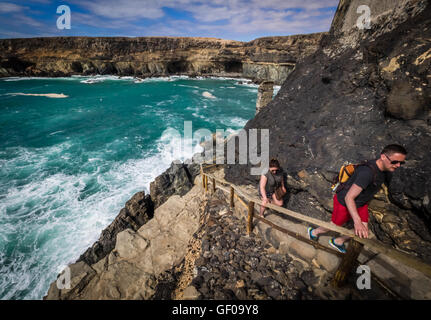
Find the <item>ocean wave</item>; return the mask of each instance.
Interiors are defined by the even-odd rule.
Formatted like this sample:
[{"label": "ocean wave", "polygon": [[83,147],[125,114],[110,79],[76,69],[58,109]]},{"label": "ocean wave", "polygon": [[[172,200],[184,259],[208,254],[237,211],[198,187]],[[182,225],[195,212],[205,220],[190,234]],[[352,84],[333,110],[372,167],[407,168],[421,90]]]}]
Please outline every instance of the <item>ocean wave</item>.
[{"label": "ocean wave", "polygon": [[[142,190],[149,193],[149,184],[169,166],[174,157],[188,158],[192,156],[191,152],[173,153],[169,151],[180,142],[172,136],[166,135],[158,139],[156,151],[141,154],[142,158],[128,160],[123,163],[111,163],[109,170],[101,170],[99,166],[106,165],[103,152],[93,152],[88,154],[88,165],[98,169],[71,175],[60,172],[48,176],[45,170],[49,161],[66,154],[70,145],[64,144],[59,146],[34,150],[24,148],[14,149],[15,158],[6,161],[7,167],[2,169],[28,170],[33,172],[23,185],[14,185],[13,178],[7,190],[1,190],[4,197],[0,203],[0,223],[2,230],[0,241],[0,252],[6,252],[6,247],[13,245],[15,249],[11,256],[0,258],[0,265],[4,268],[0,282],[0,299],[14,299],[18,296],[27,299],[39,299],[46,293],[49,283],[53,281],[58,272],[58,265],[64,266],[74,261],[98,238],[100,233],[114,218],[127,200],[135,193]],[[29,283],[33,283],[32,291],[24,292]],[[24,287],[21,283],[23,274],[26,278]],[[8,288],[11,282],[20,285]],[[30,246],[31,254],[26,251]]]},{"label": "ocean wave", "polygon": [[249,87],[254,89],[258,89],[259,85],[252,82],[246,82],[240,83],[242,82],[237,82],[236,85],[240,86]]},{"label": "ocean wave", "polygon": [[235,127],[243,128],[247,122],[249,120],[243,119],[245,118],[235,117],[231,117],[224,120],[222,121],[224,125],[225,125],[228,127],[234,126]]},{"label": "ocean wave", "polygon": [[197,89],[201,89],[200,87],[196,86],[188,85],[180,84],[176,84],[176,86],[191,88]]},{"label": "ocean wave", "polygon": [[174,160],[183,162],[187,160],[192,158],[194,154],[202,152],[203,150],[202,146],[196,141],[192,139],[188,138],[184,138],[177,130],[171,128],[164,131],[162,135],[158,141],[157,146],[158,151],[163,163],[168,167]]},{"label": "ocean wave", "polygon": [[65,98],[69,97],[69,96],[62,93],[58,94],[59,93],[48,93],[44,94],[26,93],[7,93],[8,95],[17,96],[39,96],[51,98]]}]

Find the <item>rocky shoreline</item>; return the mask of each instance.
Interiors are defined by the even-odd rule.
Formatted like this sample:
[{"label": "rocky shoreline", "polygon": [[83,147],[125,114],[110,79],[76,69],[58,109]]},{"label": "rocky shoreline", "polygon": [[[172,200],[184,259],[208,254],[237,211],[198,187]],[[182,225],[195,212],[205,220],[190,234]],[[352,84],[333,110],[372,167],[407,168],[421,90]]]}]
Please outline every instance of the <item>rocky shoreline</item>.
[{"label": "rocky shoreline", "polygon": [[235,77],[253,79],[258,82],[265,80],[271,80],[278,84],[282,83],[293,69],[296,63],[316,50],[324,33],[316,34],[261,38],[248,42],[244,42],[207,38],[181,38],[161,37],[127,38],[116,37],[108,38],[74,37],[11,39],[0,39],[0,77],[23,76],[34,76],[57,77],[61,76],[107,74],[123,76],[134,76],[142,78],[173,75]]},{"label": "rocky shoreline", "polygon": [[183,196],[193,187],[194,181],[199,172],[199,164],[172,164],[169,168],[150,183],[150,195],[146,195],[144,191],[137,192],[126,203],[124,208],[122,208],[111,224],[102,231],[98,240],[80,256],[76,262],[82,261],[90,265],[94,264],[104,258],[115,248],[117,234],[125,230],[130,229],[135,232],[143,225],[153,218],[155,209],[167,201],[170,196],[175,195]]}]

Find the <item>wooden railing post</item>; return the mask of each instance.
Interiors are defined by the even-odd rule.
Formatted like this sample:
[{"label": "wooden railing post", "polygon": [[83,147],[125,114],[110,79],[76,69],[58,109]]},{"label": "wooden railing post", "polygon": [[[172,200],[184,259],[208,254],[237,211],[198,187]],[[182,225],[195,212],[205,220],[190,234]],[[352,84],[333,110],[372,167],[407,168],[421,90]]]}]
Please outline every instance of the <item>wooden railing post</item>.
[{"label": "wooden railing post", "polygon": [[251,200],[248,204],[248,212],[247,229],[247,233],[250,235],[253,229],[253,222],[254,206],[254,202],[252,201]]},{"label": "wooden railing post", "polygon": [[234,189],[231,185],[230,187],[230,208],[233,208],[234,206]]},{"label": "wooden railing post", "polygon": [[216,182],[214,177],[212,180],[212,188],[214,194],[216,190]]},{"label": "wooden railing post", "polygon": [[335,273],[334,277],[331,282],[332,286],[336,287],[340,287],[344,285],[346,281],[348,276],[354,267],[357,259],[364,245],[358,242],[353,239],[350,239],[348,247],[346,252],[343,257],[337,270]]},{"label": "wooden railing post", "polygon": [[204,191],[205,189],[205,175],[204,175],[202,166],[201,164],[200,172],[201,170],[202,180],[202,187]]},{"label": "wooden railing post", "polygon": [[208,192],[208,176],[205,175],[205,192]]}]

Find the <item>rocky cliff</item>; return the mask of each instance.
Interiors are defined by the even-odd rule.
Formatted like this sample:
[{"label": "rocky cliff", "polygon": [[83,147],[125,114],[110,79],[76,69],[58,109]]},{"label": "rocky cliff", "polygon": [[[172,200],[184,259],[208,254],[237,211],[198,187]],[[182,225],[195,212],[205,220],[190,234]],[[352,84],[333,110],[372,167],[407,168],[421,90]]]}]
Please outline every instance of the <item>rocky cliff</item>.
[{"label": "rocky cliff", "polygon": [[0,76],[58,76],[106,74],[147,77],[183,74],[192,76],[203,75],[244,77],[259,80],[268,79],[281,84],[297,62],[317,49],[323,33],[305,35],[261,38],[250,42],[244,42],[207,38],[185,38],[163,37],[125,38],[116,37],[110,38],[70,37],[18,39],[0,39]]},{"label": "rocky cliff", "polygon": [[[355,162],[376,157],[383,146],[389,143],[402,143],[409,151],[407,165],[396,172],[386,195],[382,191],[371,203],[371,227],[377,239],[431,262],[431,210],[430,201],[431,155],[427,149],[431,142],[430,116],[431,8],[429,1],[412,0],[358,1],[341,0],[329,34],[324,36],[318,49],[300,61],[295,59],[295,68],[288,76],[276,98],[247,123],[245,129],[270,128],[270,157],[277,157],[286,169],[289,194],[285,200],[288,208],[324,220],[329,220],[332,207],[330,181],[344,161]],[[90,261],[83,259],[71,265],[72,281],[71,290],[59,290],[53,281],[46,299],[139,299],[164,298],[251,299],[282,298],[289,299],[340,298],[340,295],[321,295],[322,277],[316,277],[316,267],[319,275],[336,268],[336,260],[296,241],[283,239],[277,232],[267,227],[258,232],[272,244],[272,248],[257,237],[245,237],[243,217],[228,214],[223,209],[223,198],[217,193],[210,198],[201,195],[202,187],[195,178],[198,172],[196,167],[173,165],[151,185],[151,196],[156,204],[154,217],[140,227],[109,228],[108,246],[113,249]],[[408,298],[429,298],[429,284],[420,277],[413,281],[407,271],[389,279]],[[274,45],[274,38],[264,38],[248,43],[250,51],[242,49],[251,65],[273,63],[278,59],[258,47]],[[248,184],[253,191],[259,177],[250,176],[250,165],[225,165],[226,179],[237,184]],[[149,211],[142,193],[127,205],[119,223],[129,216],[139,216]],[[355,28],[357,5],[368,4],[371,10],[371,28],[363,30]],[[230,53],[238,48],[235,43],[200,39],[199,41],[215,41]],[[311,261],[307,267],[286,254],[293,253]],[[36,66],[23,63],[20,73],[35,70]],[[384,272],[393,268],[393,263],[384,261]],[[288,53],[281,58],[284,63],[291,63]],[[89,256],[97,255],[97,244],[89,252]],[[305,226],[295,226],[295,231],[304,233]],[[181,40],[161,38],[163,43]],[[9,57],[15,66],[18,58]],[[247,68],[241,59],[242,73]],[[168,70],[164,61],[161,73]]]},{"label": "rocky cliff", "polygon": [[[371,228],[380,240],[420,257],[431,263],[431,174],[429,145],[431,145],[431,78],[430,74],[431,54],[431,7],[429,1],[347,1],[341,0],[330,33],[323,38],[320,49],[296,65],[295,69],[288,77],[275,99],[246,124],[245,129],[258,128],[270,128],[270,157],[277,157],[288,172],[290,195],[287,206],[294,210],[326,221],[330,220],[332,205],[330,182],[344,161],[353,162],[376,158],[385,144],[396,143],[404,145],[409,152],[407,164],[396,172],[389,187],[388,198],[383,193],[371,202]],[[250,165],[230,165],[226,171],[227,180],[237,183],[257,183],[258,177],[250,176]],[[357,29],[357,6],[368,3],[371,10],[371,29]]]}]

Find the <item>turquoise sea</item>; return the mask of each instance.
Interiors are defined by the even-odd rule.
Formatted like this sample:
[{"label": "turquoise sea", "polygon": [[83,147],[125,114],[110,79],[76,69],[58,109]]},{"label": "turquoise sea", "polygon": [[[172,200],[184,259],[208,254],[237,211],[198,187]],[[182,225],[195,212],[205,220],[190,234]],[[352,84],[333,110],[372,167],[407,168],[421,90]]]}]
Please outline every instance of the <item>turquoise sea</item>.
[{"label": "turquoise sea", "polygon": [[[184,77],[156,78],[139,81],[131,77],[95,76],[62,78],[9,78],[0,80],[0,299],[41,299],[47,292],[49,285],[66,265],[75,261],[99,237],[100,233],[115,217],[128,199],[138,191],[149,191],[149,183],[169,166],[172,160],[171,148],[182,142],[167,129],[175,129],[183,133],[185,121],[192,121],[193,130],[204,128],[211,130],[223,129],[230,133],[242,128],[255,113],[257,86],[237,79],[191,79]],[[22,94],[51,94],[63,94],[68,97],[55,98]],[[176,159],[189,159],[193,154],[177,154]],[[200,146],[195,146],[194,151],[199,151]]]}]

